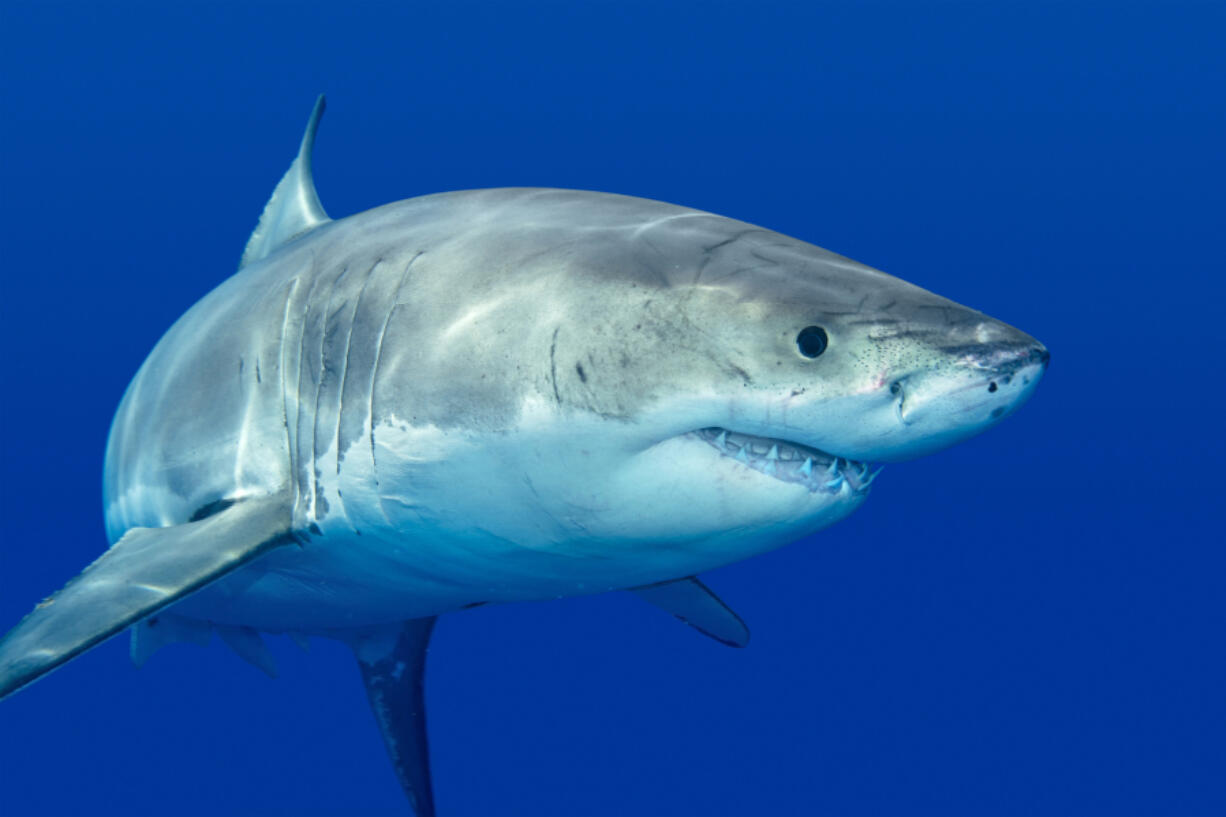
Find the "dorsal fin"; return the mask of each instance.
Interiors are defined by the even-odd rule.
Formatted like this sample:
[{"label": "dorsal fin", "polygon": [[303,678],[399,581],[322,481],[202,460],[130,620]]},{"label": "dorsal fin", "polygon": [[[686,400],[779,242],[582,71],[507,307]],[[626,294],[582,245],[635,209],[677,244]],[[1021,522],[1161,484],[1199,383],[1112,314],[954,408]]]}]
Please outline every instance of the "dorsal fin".
[{"label": "dorsal fin", "polygon": [[315,188],[312,171],[312,152],[319,123],[326,106],[325,96],[321,94],[317,99],[304,133],[297,156],[278,184],[263,211],[258,224],[247,243],[239,267],[240,269],[265,257],[295,238],[331,220],[322,207]]}]

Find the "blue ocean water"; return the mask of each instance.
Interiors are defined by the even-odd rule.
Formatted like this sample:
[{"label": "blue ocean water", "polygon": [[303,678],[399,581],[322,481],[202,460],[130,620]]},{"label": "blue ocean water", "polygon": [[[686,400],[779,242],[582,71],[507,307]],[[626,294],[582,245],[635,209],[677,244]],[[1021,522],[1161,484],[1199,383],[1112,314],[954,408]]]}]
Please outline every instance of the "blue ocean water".
[{"label": "blue ocean water", "polygon": [[[997,429],[943,453],[887,469],[859,513],[816,537],[704,577],[748,622],[755,636],[748,650],[724,649],[625,594],[475,610],[441,620],[428,679],[436,795],[447,815],[1226,815],[1226,556],[1221,535],[1226,94],[1226,11],[1221,3],[837,2],[68,3],[7,1],[0,9],[0,352],[3,356],[3,538],[0,542],[0,628],[7,628],[101,552],[100,470],[108,422],[131,375],[172,320],[233,271],[246,238],[293,151],[316,93],[330,95],[315,158],[319,193],[333,217],[436,190],[518,185],[588,188],[663,199],[762,224],[864,261],[1021,327],[1051,348],[1053,364],[1032,402]],[[403,814],[406,806],[382,751],[352,659],[342,646],[317,639],[309,655],[273,638],[282,678],[270,682],[221,646],[167,648],[139,672],[128,663],[126,638],[113,640],[0,705],[0,814],[17,815]]]}]

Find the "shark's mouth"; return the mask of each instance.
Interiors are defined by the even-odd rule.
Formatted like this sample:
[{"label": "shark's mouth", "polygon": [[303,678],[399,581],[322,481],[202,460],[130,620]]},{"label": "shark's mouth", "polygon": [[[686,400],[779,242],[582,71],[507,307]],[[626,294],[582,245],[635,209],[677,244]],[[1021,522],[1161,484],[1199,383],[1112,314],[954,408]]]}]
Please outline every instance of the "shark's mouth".
[{"label": "shark's mouth", "polygon": [[744,465],[781,481],[801,485],[811,492],[838,493],[846,486],[856,493],[866,493],[881,469],[871,470],[868,464],[841,458],[808,446],[783,440],[754,436],[717,427],[707,427],[692,433],[715,448],[719,453]]}]

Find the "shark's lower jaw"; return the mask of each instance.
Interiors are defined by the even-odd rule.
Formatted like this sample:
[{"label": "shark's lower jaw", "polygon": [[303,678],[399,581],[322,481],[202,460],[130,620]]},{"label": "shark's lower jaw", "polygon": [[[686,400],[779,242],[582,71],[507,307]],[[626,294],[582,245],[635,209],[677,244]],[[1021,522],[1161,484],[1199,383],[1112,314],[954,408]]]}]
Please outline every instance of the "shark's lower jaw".
[{"label": "shark's lower jaw", "polygon": [[867,492],[880,470],[872,471],[868,464],[841,458],[808,446],[783,440],[754,436],[717,427],[707,427],[691,433],[711,445],[722,455],[780,481],[801,485],[811,492],[837,494],[847,487],[853,492],[863,494]]}]

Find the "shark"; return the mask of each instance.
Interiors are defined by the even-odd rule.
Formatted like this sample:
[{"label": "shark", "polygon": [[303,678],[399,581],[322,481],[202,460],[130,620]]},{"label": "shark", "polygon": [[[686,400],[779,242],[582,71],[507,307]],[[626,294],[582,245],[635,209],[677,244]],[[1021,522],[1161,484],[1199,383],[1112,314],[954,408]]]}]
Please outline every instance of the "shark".
[{"label": "shark", "polygon": [[746,623],[697,578],[701,573],[796,541],[841,520],[865,503],[881,464],[909,460],[950,446],[996,425],[1030,398],[1050,362],[1046,347],[1019,329],[858,262],[768,229],[695,209],[623,195],[560,189],[485,189],[420,196],[333,221],[323,209],[312,178],[312,150],[326,101],[318,98],[296,156],[267,203],[234,274],[192,307],[163,336],[133,378],[115,414],[104,457],[105,552],[0,639],[0,697],[6,697],[108,638],[130,629],[130,657],[139,666],[165,644],[219,639],[270,676],[276,671],[263,634],[339,639],[350,647],[396,775],[418,817],[437,813],[430,778],[424,685],[427,649],[437,616],[478,606],[629,590],[726,645],[746,645]]}]

